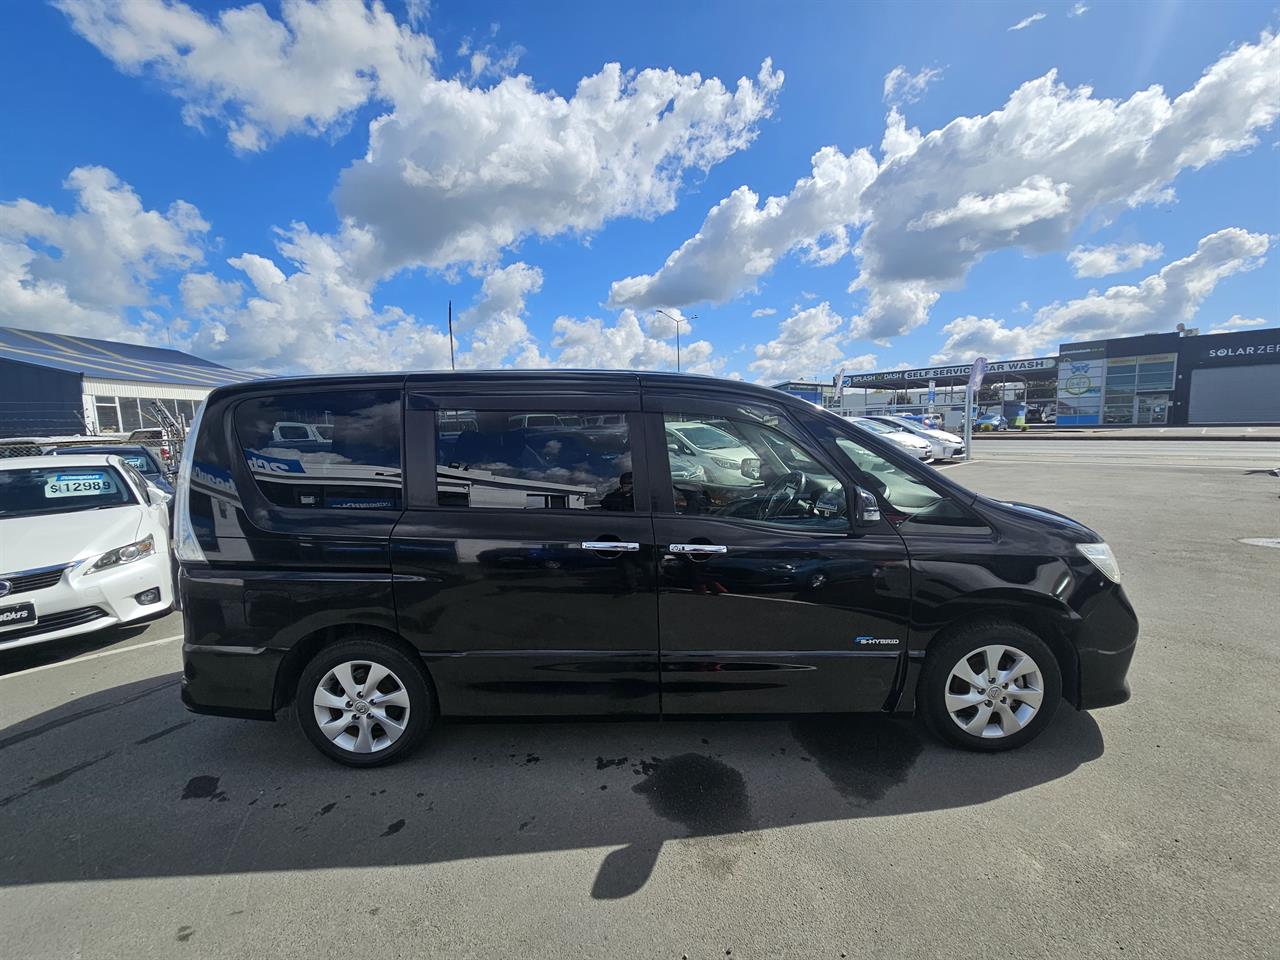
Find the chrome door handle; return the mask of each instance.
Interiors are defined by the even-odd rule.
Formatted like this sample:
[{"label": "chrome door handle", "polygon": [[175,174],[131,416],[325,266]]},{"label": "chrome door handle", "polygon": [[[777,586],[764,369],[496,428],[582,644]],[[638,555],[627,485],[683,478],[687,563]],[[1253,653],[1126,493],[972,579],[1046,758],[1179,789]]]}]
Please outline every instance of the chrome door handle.
[{"label": "chrome door handle", "polygon": [[581,549],[595,551],[618,552],[639,552],[640,544],[636,542],[604,541],[585,541],[580,544]]},{"label": "chrome door handle", "polygon": [[705,544],[697,543],[686,543],[684,544],[670,544],[668,550],[673,553],[690,554],[723,554],[727,553],[728,547],[723,545]]}]

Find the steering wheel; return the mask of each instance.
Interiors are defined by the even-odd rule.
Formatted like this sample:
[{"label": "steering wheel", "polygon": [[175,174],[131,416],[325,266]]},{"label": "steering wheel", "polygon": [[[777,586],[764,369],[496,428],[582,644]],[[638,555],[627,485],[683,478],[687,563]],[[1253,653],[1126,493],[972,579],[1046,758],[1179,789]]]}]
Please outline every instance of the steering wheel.
[{"label": "steering wheel", "polygon": [[793,470],[771,481],[764,491],[765,501],[762,519],[767,519],[779,516],[800,499],[801,495],[808,487],[808,478],[802,471]]}]

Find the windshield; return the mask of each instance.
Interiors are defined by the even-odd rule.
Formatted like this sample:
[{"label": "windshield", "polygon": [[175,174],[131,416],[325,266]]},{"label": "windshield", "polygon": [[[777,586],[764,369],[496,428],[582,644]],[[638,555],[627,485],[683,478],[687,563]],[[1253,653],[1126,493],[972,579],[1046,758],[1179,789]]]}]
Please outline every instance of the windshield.
[{"label": "windshield", "polygon": [[719,450],[740,447],[741,443],[734,437],[714,427],[706,425],[681,426],[676,432],[694,446],[704,450]]},{"label": "windshield", "polygon": [[0,470],[0,518],[8,518],[114,507],[134,502],[132,494],[120,475],[113,467],[50,467]]}]

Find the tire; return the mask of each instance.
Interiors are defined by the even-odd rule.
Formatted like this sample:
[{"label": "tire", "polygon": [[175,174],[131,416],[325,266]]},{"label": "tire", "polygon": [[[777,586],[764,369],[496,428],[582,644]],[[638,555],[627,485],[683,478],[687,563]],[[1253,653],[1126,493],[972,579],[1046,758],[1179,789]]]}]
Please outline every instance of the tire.
[{"label": "tire", "polygon": [[[305,666],[298,681],[295,703],[297,717],[304,734],[323,754],[340,763],[355,767],[373,767],[392,763],[410,754],[423,739],[433,720],[435,709],[434,696],[422,665],[390,643],[371,637],[345,640],[321,649]],[[365,688],[365,682],[375,669],[381,673],[373,697]]]},{"label": "tire", "polygon": [[[920,712],[937,737],[953,746],[985,753],[1017,748],[1036,738],[1049,724],[1061,698],[1062,686],[1060,667],[1050,647],[1033,632],[1017,624],[995,619],[968,625],[934,645],[929,652],[917,694]],[[991,662],[986,651],[1000,649],[996,665],[997,697],[988,697]],[[961,678],[965,667],[976,684]],[[976,668],[984,666],[980,675]]]}]

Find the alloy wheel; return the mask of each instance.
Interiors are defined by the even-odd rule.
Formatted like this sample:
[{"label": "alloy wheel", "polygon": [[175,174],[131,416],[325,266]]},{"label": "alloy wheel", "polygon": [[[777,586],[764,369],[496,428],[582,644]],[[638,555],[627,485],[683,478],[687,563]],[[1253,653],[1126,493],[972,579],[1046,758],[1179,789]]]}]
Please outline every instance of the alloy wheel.
[{"label": "alloy wheel", "polygon": [[410,696],[399,676],[386,666],[369,660],[353,660],[336,665],[326,673],[316,688],[313,697],[314,714],[318,729],[336,746],[351,753],[368,754],[385,750],[397,741],[407,729],[410,710]]},{"label": "alloy wheel", "polygon": [[953,721],[968,734],[989,739],[1008,737],[1026,727],[1040,710],[1044,697],[1044,680],[1037,664],[1029,655],[1015,647],[997,644],[980,647],[961,658],[950,672],[945,695],[946,708]]}]

